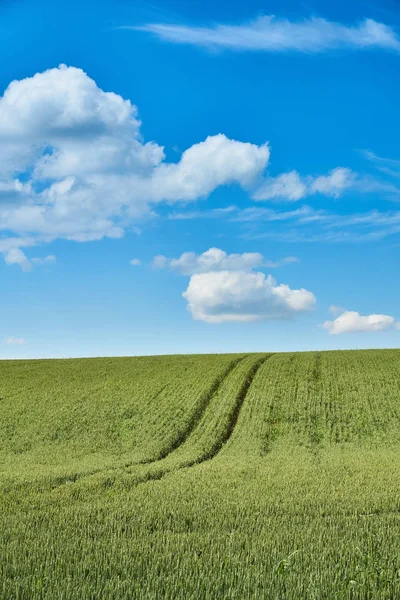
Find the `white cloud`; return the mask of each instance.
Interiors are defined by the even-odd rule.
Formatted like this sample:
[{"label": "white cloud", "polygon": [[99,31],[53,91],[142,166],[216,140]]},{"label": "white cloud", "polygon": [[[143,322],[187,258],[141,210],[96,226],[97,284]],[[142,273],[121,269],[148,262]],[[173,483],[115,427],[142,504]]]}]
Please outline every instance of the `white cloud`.
[{"label": "white cloud", "polygon": [[[252,197],[255,200],[266,200],[277,199],[291,201],[297,201],[305,197],[318,193],[328,196],[334,197],[338,197],[347,189],[352,187],[357,188],[361,183],[354,172],[347,168],[338,167],[334,169],[327,175],[315,177],[311,176],[306,176],[302,177],[297,171],[293,171],[279,175],[280,176],[266,178],[260,186],[253,192]],[[363,182],[362,186],[364,191],[370,191]]]},{"label": "white cloud", "polygon": [[12,345],[23,345],[25,342],[26,341],[22,338],[16,338],[12,336],[4,340],[5,342],[6,343]]},{"label": "white cloud", "polygon": [[336,49],[361,49],[378,48],[395,51],[400,51],[400,41],[395,31],[389,26],[371,19],[367,19],[352,25],[347,25],[314,17],[296,21],[292,21],[270,15],[260,17],[250,22],[237,25],[218,24],[212,27],[202,27],[168,24],[149,24],[139,27],[126,27],[126,29],[142,30],[152,33],[164,40],[176,43],[189,44],[214,49],[222,48],[234,50],[251,51],[284,52],[293,51],[312,53],[323,52]]},{"label": "white cloud", "polygon": [[4,252],[4,257],[6,265],[16,265],[20,266],[23,271],[27,272],[31,270],[34,265],[41,265],[50,264],[56,262],[56,257],[53,255],[49,255],[43,258],[35,257],[31,259],[28,259],[24,252],[19,248],[12,248]]},{"label": "white cloud", "polygon": [[221,208],[215,208],[206,210],[198,211],[176,212],[168,215],[168,219],[173,220],[181,220],[204,219],[217,219],[236,212],[237,211],[237,207],[233,205]]},{"label": "white cloud", "polygon": [[140,266],[142,264],[140,259],[136,258],[131,260],[130,261],[130,265],[135,266]]},{"label": "white cloud", "polygon": [[263,267],[276,268],[290,263],[299,262],[299,259],[295,257],[286,257],[279,261],[266,261],[261,253],[228,254],[223,250],[214,247],[199,255],[193,252],[186,252],[176,259],[169,259],[162,255],[154,257],[153,262],[153,267],[159,269],[166,268],[182,275],[190,275],[220,271],[250,271],[254,268]]},{"label": "white cloud", "polygon": [[198,256],[193,252],[186,252],[176,259],[169,259],[162,255],[156,256],[153,261],[154,268],[166,268],[179,274],[189,276],[190,280],[183,297],[187,300],[189,309],[194,319],[212,323],[228,321],[253,321],[263,319],[279,319],[288,318],[300,312],[312,309],[316,302],[313,294],[305,289],[295,290],[284,284],[277,285],[275,280],[261,272],[253,272],[254,268],[275,267],[294,262],[299,262],[296,257],[288,257],[276,262],[266,261],[261,253],[228,254],[219,248],[211,248]]},{"label": "white cloud", "polygon": [[56,262],[56,257],[53,255],[48,255],[47,257],[41,258],[35,257],[31,259],[31,262],[35,265],[39,265],[52,264]]},{"label": "white cloud", "polygon": [[276,198],[285,199],[291,201],[296,201],[304,197],[307,193],[307,185],[296,171],[292,171],[288,173],[284,173],[274,178],[273,177],[267,178],[259,188],[253,193],[252,198],[255,200],[267,200]]},{"label": "white cloud", "polygon": [[326,176],[320,176],[315,178],[310,185],[311,191],[334,197],[338,197],[343,191],[351,186],[355,179],[355,174],[349,169],[340,167],[333,170]]},{"label": "white cloud", "polygon": [[369,150],[365,150],[361,152],[368,160],[379,165],[394,167],[396,170],[396,174],[397,176],[400,169],[400,159],[394,159],[380,156],[373,152]]},{"label": "white cloud", "polygon": [[223,250],[216,248],[211,248],[198,256],[193,252],[186,252],[176,259],[168,259],[162,255],[154,257],[153,264],[154,268],[167,268],[183,275],[190,275],[215,271],[245,271],[250,270],[254,267],[260,267],[263,263],[263,256],[259,253],[228,254]]},{"label": "white cloud", "polygon": [[155,256],[152,262],[152,264],[153,268],[158,269],[167,268],[168,266],[168,258],[163,255],[159,255]]},{"label": "white cloud", "polygon": [[329,308],[329,312],[333,315],[335,316],[345,312],[345,309],[339,306],[333,305],[332,304]]},{"label": "white cloud", "polygon": [[245,188],[250,186],[263,172],[269,160],[270,152],[267,144],[260,146],[231,140],[221,134],[210,136],[203,142],[194,145],[183,153],[180,162],[176,164],[163,164],[154,172],[151,192],[153,201],[193,200],[197,198],[207,196],[218,186],[231,183],[237,183]]},{"label": "white cloud", "polygon": [[264,261],[263,266],[270,268],[278,268],[287,264],[295,263],[299,263],[300,262],[299,258],[293,256],[289,256],[277,261],[272,261],[268,260]]},{"label": "white cloud", "polygon": [[288,286],[283,284],[277,285],[275,280],[270,275],[266,277],[264,273],[256,272],[230,271],[211,272],[192,275],[187,290],[182,294],[188,303],[188,307],[194,319],[212,323],[235,321],[245,322],[266,319],[284,319],[293,317],[296,313],[313,309],[316,302],[315,296],[305,289],[293,290]]},{"label": "white cloud", "polygon": [[97,240],[105,237],[118,238],[136,221],[152,213],[152,206],[160,202],[192,201],[206,196],[219,186],[233,183],[249,189],[261,178],[269,159],[268,144],[258,145],[229,139],[223,134],[211,136],[187,149],[176,163],[166,163],[163,147],[154,142],[143,142],[141,135],[137,109],[131,102],[112,92],[104,92],[79,68],[61,66],[10,84],[0,99],[0,228],[6,237],[0,240],[0,247],[10,240],[21,239],[21,245],[12,243],[13,247],[24,246],[23,240],[30,239],[29,246],[60,238],[79,241]]},{"label": "white cloud", "polygon": [[382,157],[373,152],[369,150],[362,151],[363,156],[369,160],[376,169],[389,176],[398,179],[400,176],[400,160],[390,158]]},{"label": "white cloud", "polygon": [[23,271],[30,271],[32,268],[32,264],[26,256],[23,251],[17,248],[14,248],[5,253],[4,257],[7,265],[16,265],[20,266]]},{"label": "white cloud", "polygon": [[361,316],[358,312],[352,311],[344,311],[341,315],[334,320],[323,323],[323,327],[328,330],[330,334],[336,334],[352,332],[373,332],[386,330],[398,326],[392,316],[380,314],[373,314],[365,316]]}]

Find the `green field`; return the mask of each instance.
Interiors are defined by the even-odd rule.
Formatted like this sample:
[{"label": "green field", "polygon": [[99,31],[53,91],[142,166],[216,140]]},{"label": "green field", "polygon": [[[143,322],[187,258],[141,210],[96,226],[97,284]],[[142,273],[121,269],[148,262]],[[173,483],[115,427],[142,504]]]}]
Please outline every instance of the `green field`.
[{"label": "green field", "polygon": [[0,362],[0,596],[1,600],[190,599],[310,599],[400,599],[400,350],[307,353],[213,355]]}]

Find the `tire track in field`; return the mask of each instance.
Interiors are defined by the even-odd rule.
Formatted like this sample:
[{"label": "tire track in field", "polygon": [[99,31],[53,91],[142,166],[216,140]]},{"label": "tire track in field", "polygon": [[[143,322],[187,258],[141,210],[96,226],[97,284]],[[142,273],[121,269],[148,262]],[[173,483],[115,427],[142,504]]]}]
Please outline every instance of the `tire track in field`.
[{"label": "tire track in field", "polygon": [[[216,378],[211,386],[202,396],[189,421],[187,426],[166,450],[159,453],[157,457],[153,459],[131,462],[127,462],[117,466],[103,467],[85,472],[59,476],[52,479],[51,487],[56,488],[68,483],[74,483],[85,478],[105,472],[109,473],[135,466],[142,466],[155,464],[165,459],[171,454],[184,444],[199,424],[212,399],[218,392],[229,375],[237,366],[237,365],[251,354],[245,354],[232,360],[224,371]],[[138,483],[158,478],[159,473],[148,473]],[[169,384],[167,384],[155,393],[155,398],[159,396]],[[160,474],[162,476],[168,472]]]},{"label": "tire track in field", "polygon": [[[216,440],[212,447],[202,454],[191,460],[184,462],[177,466],[172,466],[168,468],[148,473],[142,477],[134,480],[128,487],[132,488],[138,485],[152,481],[157,481],[171,473],[176,473],[183,469],[187,469],[211,460],[215,458],[234,433],[241,411],[249,390],[256,374],[260,368],[273,354],[271,353],[261,358],[252,365],[241,384],[234,403],[228,417],[226,425],[221,433]],[[110,482],[110,487],[114,484]],[[218,386],[217,393],[220,386]]]},{"label": "tire track in field", "polygon": [[250,355],[246,354],[231,361],[226,369],[220,376],[216,378],[211,387],[203,394],[186,427],[167,449],[161,451],[157,457],[153,459],[144,460],[137,463],[142,465],[155,463],[165,458],[184,444],[199,424],[209,405],[212,399],[222,386],[225,380],[239,363]]},{"label": "tire track in field", "polygon": [[190,467],[211,460],[217,455],[232,436],[236,427],[241,411],[249,390],[252,384],[256,374],[260,368],[274,354],[269,354],[269,355],[262,357],[259,361],[255,362],[249,370],[246,377],[240,387],[234,404],[230,412],[226,426],[219,437],[209,451],[187,464],[181,466],[180,468]]}]

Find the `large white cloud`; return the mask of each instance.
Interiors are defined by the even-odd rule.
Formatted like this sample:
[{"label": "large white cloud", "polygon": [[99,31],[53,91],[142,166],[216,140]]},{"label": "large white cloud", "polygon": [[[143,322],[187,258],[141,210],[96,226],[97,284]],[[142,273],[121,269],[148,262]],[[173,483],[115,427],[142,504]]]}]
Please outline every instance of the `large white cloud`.
[{"label": "large white cloud", "polygon": [[386,330],[398,326],[392,316],[381,314],[374,314],[362,316],[356,311],[345,311],[334,320],[323,323],[323,327],[328,330],[330,334],[338,334],[352,332],[374,332]]},{"label": "large white cloud", "polygon": [[258,146],[229,139],[221,134],[212,136],[186,150],[178,163],[166,163],[163,147],[154,142],[142,142],[136,106],[113,92],[104,92],[80,69],[62,65],[31,77],[11,83],[0,100],[0,231],[9,237],[31,236],[38,241],[49,241],[58,237],[82,241],[123,235],[124,230],[132,221],[150,213],[150,205],[162,201],[194,200],[208,195],[219,185],[236,183],[244,187],[251,186],[262,174],[269,160],[268,144]]},{"label": "large white cloud", "polygon": [[195,274],[191,277],[187,290],[182,294],[188,303],[188,307],[194,319],[212,323],[218,323],[232,321],[253,321],[265,319],[284,319],[292,317],[297,313],[313,309],[316,302],[315,296],[305,289],[293,290],[288,286],[283,284],[278,285],[272,275],[266,276],[260,272],[228,271],[212,271],[208,273]]},{"label": "large white cloud", "polygon": [[156,256],[153,261],[154,268],[167,268],[181,275],[190,276],[188,287],[182,296],[188,301],[188,307],[194,319],[212,323],[231,321],[252,321],[264,319],[282,319],[291,317],[300,312],[310,310],[314,307],[316,301],[314,295],[305,289],[295,290],[284,284],[277,285],[275,280],[270,274],[266,277],[263,272],[253,271],[257,268],[281,266],[288,263],[299,262],[296,257],[288,257],[274,262],[265,260],[262,254],[257,252],[237,254],[229,254],[218,248],[212,248],[199,255],[193,252],[186,252],[176,259],[169,259],[162,255]]}]

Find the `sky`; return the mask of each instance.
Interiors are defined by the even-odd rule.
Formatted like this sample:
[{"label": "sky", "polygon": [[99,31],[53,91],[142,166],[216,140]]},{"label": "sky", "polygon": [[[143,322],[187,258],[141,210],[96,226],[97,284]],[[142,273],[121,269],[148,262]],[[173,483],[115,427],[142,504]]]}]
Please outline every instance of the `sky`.
[{"label": "sky", "polygon": [[95,1],[0,0],[0,54],[6,58],[0,72],[0,358],[25,358],[400,347],[399,265],[400,253],[400,78],[400,9],[397,0],[317,2],[210,0]]}]

